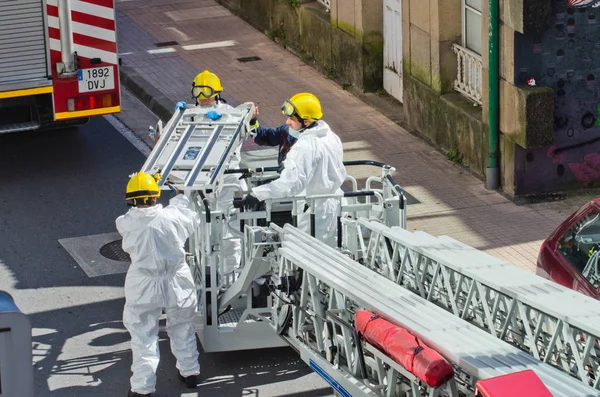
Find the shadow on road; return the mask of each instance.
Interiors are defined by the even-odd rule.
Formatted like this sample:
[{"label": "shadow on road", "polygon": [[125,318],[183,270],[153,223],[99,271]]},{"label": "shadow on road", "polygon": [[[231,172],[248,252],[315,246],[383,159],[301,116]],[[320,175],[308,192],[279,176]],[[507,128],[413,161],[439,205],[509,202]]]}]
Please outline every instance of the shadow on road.
[{"label": "shadow on road", "polygon": [[[125,396],[129,386],[131,355],[129,348],[129,335],[122,325],[121,317],[124,300],[118,299],[52,311],[37,313],[29,316],[34,323],[44,324],[44,328],[35,331],[33,339],[33,345],[36,397],[88,397]],[[155,397],[201,396],[205,397],[272,396],[285,396],[294,397],[331,395],[331,389],[323,388],[307,391],[305,387],[294,390],[286,390],[283,382],[300,379],[313,373],[291,348],[284,348],[218,353],[204,353],[199,344],[201,368],[200,383],[196,391],[185,389],[178,379],[174,356],[171,352],[166,332],[161,328],[159,345],[161,358],[157,374],[158,379]],[[65,323],[65,318],[71,318],[71,322]]]}]

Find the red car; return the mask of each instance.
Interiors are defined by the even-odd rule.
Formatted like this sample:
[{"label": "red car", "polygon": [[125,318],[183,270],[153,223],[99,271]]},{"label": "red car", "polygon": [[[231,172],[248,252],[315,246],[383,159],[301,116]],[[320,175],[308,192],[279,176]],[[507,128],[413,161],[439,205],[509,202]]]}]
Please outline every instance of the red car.
[{"label": "red car", "polygon": [[538,256],[536,272],[539,276],[552,280],[564,286],[600,300],[600,197],[587,203],[563,222],[542,245]]}]

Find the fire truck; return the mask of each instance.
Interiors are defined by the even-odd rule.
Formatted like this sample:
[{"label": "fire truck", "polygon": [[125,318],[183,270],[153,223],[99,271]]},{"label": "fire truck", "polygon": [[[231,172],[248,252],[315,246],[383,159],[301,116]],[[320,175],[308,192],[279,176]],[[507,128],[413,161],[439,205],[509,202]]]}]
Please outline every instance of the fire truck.
[{"label": "fire truck", "polygon": [[120,91],[116,37],[114,0],[5,0],[0,2],[0,132],[11,132],[85,123],[91,116],[120,112]]},{"label": "fire truck", "polygon": [[[245,179],[250,188],[279,178],[276,160],[265,162],[266,156],[254,155],[255,162],[243,158],[241,168],[230,168],[231,155],[252,135],[250,124],[254,106],[246,104],[224,111],[218,121],[206,116],[207,109],[193,106],[176,110],[169,122],[150,131],[157,142],[140,170],[149,174],[161,173],[159,185],[163,191],[177,190],[187,195],[201,222],[189,241],[187,259],[197,287],[199,308],[195,329],[205,352],[214,352],[291,346],[308,366],[327,381],[337,396],[400,397],[433,397],[600,396],[600,302],[526,271],[451,238],[406,229],[407,202],[402,188],[393,180],[394,167],[371,160],[344,162],[350,174],[340,194],[266,199],[261,207],[245,208],[237,198],[226,212],[214,206],[222,189],[241,188],[227,176],[232,173]],[[315,238],[315,207],[319,200],[332,197],[338,201],[337,242],[333,247]],[[242,261],[234,270],[225,267],[223,246],[232,238],[242,242]],[[375,170],[372,176],[352,177],[354,166],[368,166]],[[298,229],[298,215],[310,214],[310,229]]]}]

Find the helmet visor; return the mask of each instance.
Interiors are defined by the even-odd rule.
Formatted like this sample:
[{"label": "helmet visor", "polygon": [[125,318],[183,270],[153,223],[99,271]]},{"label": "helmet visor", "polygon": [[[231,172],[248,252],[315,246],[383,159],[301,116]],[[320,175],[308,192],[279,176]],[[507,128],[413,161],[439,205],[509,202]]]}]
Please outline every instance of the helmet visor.
[{"label": "helmet visor", "polygon": [[297,110],[293,103],[292,103],[288,100],[286,100],[283,104],[281,110],[282,108],[282,112],[285,116],[290,117],[296,116],[298,115]]},{"label": "helmet visor", "polygon": [[210,98],[214,96],[219,92],[215,91],[212,87],[208,86],[193,86],[192,89],[192,94],[194,98],[206,98],[206,99]]}]

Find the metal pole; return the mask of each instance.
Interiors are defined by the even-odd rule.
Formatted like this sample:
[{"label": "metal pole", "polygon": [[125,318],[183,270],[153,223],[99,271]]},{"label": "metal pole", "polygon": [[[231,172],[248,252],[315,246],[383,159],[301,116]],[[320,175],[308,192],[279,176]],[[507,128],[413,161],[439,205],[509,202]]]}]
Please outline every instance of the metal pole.
[{"label": "metal pole", "polygon": [[489,63],[488,74],[489,100],[488,98],[489,120],[488,165],[486,172],[486,189],[494,190],[499,187],[498,149],[499,137],[499,0],[489,0],[489,55],[488,59]]},{"label": "metal pole", "polygon": [[75,72],[74,57],[74,51],[72,30],[71,9],[70,0],[58,0],[59,23],[60,27],[61,54],[63,66],[63,70],[58,72],[65,73],[71,73]]}]

